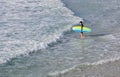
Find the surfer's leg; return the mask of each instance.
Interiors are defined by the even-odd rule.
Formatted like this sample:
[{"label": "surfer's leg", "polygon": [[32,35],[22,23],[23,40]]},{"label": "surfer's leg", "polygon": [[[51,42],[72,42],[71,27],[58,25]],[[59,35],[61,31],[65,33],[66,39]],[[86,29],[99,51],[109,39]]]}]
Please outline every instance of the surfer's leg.
[{"label": "surfer's leg", "polygon": [[80,38],[83,38],[83,32],[80,33]]}]

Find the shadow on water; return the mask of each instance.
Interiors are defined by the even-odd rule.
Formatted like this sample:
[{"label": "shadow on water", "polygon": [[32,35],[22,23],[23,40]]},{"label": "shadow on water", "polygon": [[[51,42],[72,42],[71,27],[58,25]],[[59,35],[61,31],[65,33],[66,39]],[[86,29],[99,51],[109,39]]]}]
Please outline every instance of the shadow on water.
[{"label": "shadow on water", "polygon": [[101,34],[93,34],[87,35],[93,37],[97,37],[102,36],[109,35],[109,33],[105,33]]}]

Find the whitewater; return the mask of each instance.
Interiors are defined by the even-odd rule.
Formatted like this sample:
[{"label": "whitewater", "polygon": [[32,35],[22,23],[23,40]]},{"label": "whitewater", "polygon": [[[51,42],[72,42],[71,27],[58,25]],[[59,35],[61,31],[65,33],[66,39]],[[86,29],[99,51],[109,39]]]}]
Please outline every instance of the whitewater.
[{"label": "whitewater", "polygon": [[5,1],[0,1],[0,4],[2,8],[0,10],[1,10],[0,17],[0,39],[0,63],[4,63],[10,59],[20,55],[26,55],[30,53],[47,47],[47,44],[54,42],[61,37],[64,31],[69,30],[69,29],[72,25],[76,23],[81,19],[78,17],[73,16],[74,13],[62,5],[64,4],[59,1],[60,0],[35,0],[37,1],[29,0],[25,0],[27,1],[21,0],[3,0]]}]

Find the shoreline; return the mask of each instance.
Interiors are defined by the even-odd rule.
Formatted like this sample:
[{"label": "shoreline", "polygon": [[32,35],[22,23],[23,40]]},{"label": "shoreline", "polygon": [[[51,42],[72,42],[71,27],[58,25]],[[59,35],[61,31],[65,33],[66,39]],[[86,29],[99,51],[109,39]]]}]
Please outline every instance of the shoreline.
[{"label": "shoreline", "polygon": [[99,61],[95,63],[88,64],[84,64],[71,68],[67,70],[65,70],[59,73],[60,72],[57,72],[49,74],[50,76],[51,77],[119,77],[120,75],[120,59],[115,59],[117,60],[110,60],[105,62]]},{"label": "shoreline", "polygon": [[71,71],[71,73],[65,75],[65,77],[71,77],[75,76],[84,77],[119,77],[120,75],[120,59],[118,60],[112,61],[105,63],[97,65],[92,66],[90,65],[87,67],[83,67],[85,68],[81,70],[80,68],[76,70]]}]

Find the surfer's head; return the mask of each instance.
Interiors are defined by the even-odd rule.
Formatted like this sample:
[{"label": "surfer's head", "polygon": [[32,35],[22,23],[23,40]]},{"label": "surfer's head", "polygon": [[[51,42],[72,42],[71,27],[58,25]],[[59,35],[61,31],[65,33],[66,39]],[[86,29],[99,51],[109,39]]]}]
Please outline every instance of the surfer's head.
[{"label": "surfer's head", "polygon": [[82,21],[79,22],[82,23]]}]

